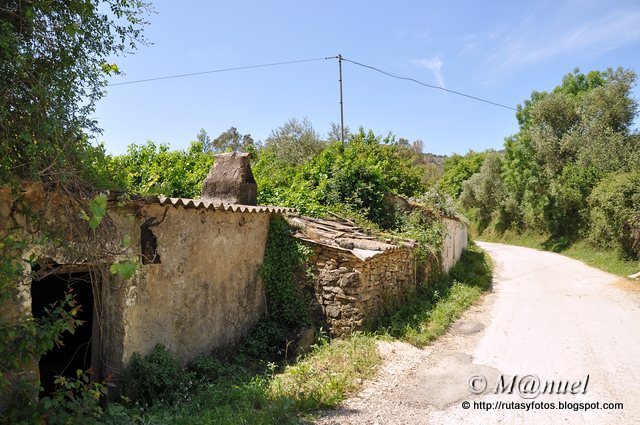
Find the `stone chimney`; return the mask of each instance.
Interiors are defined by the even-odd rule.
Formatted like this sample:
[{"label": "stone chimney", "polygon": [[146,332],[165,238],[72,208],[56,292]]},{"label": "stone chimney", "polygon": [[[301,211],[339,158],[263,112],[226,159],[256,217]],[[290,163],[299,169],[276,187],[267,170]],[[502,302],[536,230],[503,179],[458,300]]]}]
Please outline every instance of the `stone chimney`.
[{"label": "stone chimney", "polygon": [[253,205],[257,205],[257,186],[251,171],[249,153],[237,153],[235,152],[216,155],[214,164],[203,183],[202,192],[202,199],[206,201],[211,201],[215,203]]}]

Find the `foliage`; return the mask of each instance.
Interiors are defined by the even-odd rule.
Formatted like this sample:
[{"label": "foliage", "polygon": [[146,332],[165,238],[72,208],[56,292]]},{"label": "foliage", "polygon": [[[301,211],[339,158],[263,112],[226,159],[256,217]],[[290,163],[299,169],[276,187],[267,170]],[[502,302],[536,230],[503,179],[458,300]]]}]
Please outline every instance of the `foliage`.
[{"label": "foliage", "polygon": [[446,159],[444,165],[444,173],[439,182],[439,186],[444,192],[455,198],[459,197],[462,191],[462,185],[464,181],[468,180],[471,176],[479,171],[484,161],[486,154],[482,152],[475,152],[471,150],[463,156],[455,154]]},{"label": "foliage", "polygon": [[[181,424],[204,423],[237,424],[294,424],[300,422],[300,416],[324,408],[333,407],[358,388],[363,379],[372,375],[381,359],[377,351],[374,338],[369,335],[356,334],[348,338],[331,341],[324,339],[312,347],[312,352],[295,364],[286,367],[278,372],[275,363],[264,364],[252,359],[240,356],[230,362],[222,363],[205,354],[197,358],[181,372],[188,376],[192,385],[189,389],[190,397],[177,403],[159,403],[143,406],[139,403],[128,403],[124,413],[118,423],[162,423]],[[158,371],[150,375],[156,376]]]},{"label": "foliage", "polygon": [[[337,123],[331,122],[330,125],[330,129],[327,135],[327,142],[331,143],[332,142],[337,142],[342,140],[342,130],[341,125]],[[344,139],[348,141],[351,136],[351,131],[349,127],[345,125],[344,130]]]},{"label": "foliage", "polygon": [[244,349],[247,354],[254,357],[275,359],[283,357],[287,350],[287,343],[293,339],[296,331],[303,327],[311,325],[312,321],[311,312],[311,296],[309,284],[310,262],[310,250],[299,241],[292,236],[292,230],[284,219],[277,217],[272,219],[269,231],[263,262],[259,270],[259,275],[265,284],[266,302],[266,316],[256,327],[248,337]]},{"label": "foliage", "polygon": [[[14,185],[24,179],[44,182],[47,188],[56,188],[75,203],[73,213],[87,219],[89,226],[68,223],[78,235],[96,235],[104,225],[105,197],[99,195],[91,200],[96,188],[113,186],[109,159],[101,145],[94,146],[89,137],[100,131],[92,117],[97,99],[103,97],[107,76],[119,73],[118,67],[108,61],[145,43],[141,32],[146,23],[143,19],[149,10],[147,3],[136,0],[117,1],[81,0],[54,2],[44,0],[22,1],[9,0],[0,5],[0,183]],[[0,276],[0,303],[4,314],[0,321],[0,391],[12,397],[7,414],[11,423],[96,423],[102,411],[101,399],[107,388],[100,382],[89,383],[89,376],[80,370],[76,378],[59,377],[55,394],[37,400],[34,396],[39,390],[38,384],[25,372],[46,352],[63,343],[63,333],[74,331],[79,322],[75,317],[80,308],[71,292],[59,302],[49,307],[44,317],[36,319],[13,308],[10,298],[22,290],[19,285],[32,277],[28,272],[38,261],[37,255],[23,258],[29,247],[46,244],[62,248],[66,254],[83,250],[60,237],[60,223],[45,220],[20,203],[21,211],[33,233],[5,231],[0,232]],[[84,251],[84,259],[94,254]]]},{"label": "foliage", "polygon": [[255,150],[254,141],[250,134],[241,135],[238,131],[236,127],[231,127],[222,133],[216,138],[211,141],[205,132],[203,137],[204,130],[200,130],[198,137],[198,141],[203,141],[203,150],[206,152],[218,153],[231,152],[250,152]]},{"label": "foliage", "polygon": [[157,344],[149,354],[143,357],[135,353],[131,363],[126,372],[124,391],[127,397],[138,402],[143,406],[150,406],[154,404],[172,404],[187,399],[191,382],[191,376],[183,371],[178,360],[172,355],[167,350],[163,345]]},{"label": "foliage", "polygon": [[279,162],[290,165],[300,165],[321,151],[325,147],[325,143],[315,131],[310,121],[306,118],[299,120],[292,118],[271,133],[265,141],[265,149],[271,151],[275,159]]},{"label": "foliage", "polygon": [[[629,210],[614,191],[623,189],[616,176],[624,175],[637,167],[640,156],[640,138],[632,126],[633,120],[637,115],[637,104],[631,94],[636,78],[635,73],[620,68],[583,74],[576,70],[563,78],[562,83],[550,92],[535,92],[518,109],[519,132],[505,140],[504,154],[491,170],[484,169],[467,178],[459,200],[464,207],[473,214],[478,229],[502,232],[512,229],[531,232],[548,232],[556,244],[567,245],[587,236],[593,242],[617,248],[628,255],[633,253],[633,242],[619,235],[632,235],[636,226]],[[591,196],[596,187],[600,187],[596,194]],[[445,170],[448,185],[451,180]],[[609,214],[613,219],[606,223]]]},{"label": "foliage", "polygon": [[591,193],[588,200],[590,208],[589,215],[591,226],[589,238],[595,245],[605,248],[614,248],[620,250],[624,255],[634,258],[640,258],[640,171],[630,173],[614,174],[602,180]]},{"label": "foliage", "polygon": [[483,228],[487,226],[491,220],[491,216],[503,199],[504,195],[504,190],[502,185],[501,174],[502,161],[500,155],[494,152],[490,152],[486,156],[480,170],[463,183],[460,198],[461,205],[466,208],[473,208],[475,215],[480,227]]},{"label": "foliage", "polygon": [[501,207],[501,222],[500,231],[509,228],[516,228],[525,226],[531,229],[541,229],[545,227],[543,211],[549,200],[547,179],[540,165],[536,162],[530,137],[522,132],[505,139],[505,152],[503,157],[502,178],[504,186],[505,198]]},{"label": "foliage", "polygon": [[434,259],[433,267],[438,267],[441,260],[441,249],[446,229],[440,217],[437,212],[422,208],[418,208],[410,213],[399,216],[399,224],[397,234],[416,241],[417,242],[416,255],[419,261],[424,261],[428,259]]},{"label": "foliage", "polygon": [[107,392],[107,384],[102,382],[91,382],[91,373],[78,370],[75,378],[58,377],[56,381],[57,389],[53,394],[44,397],[39,400],[35,400],[31,397],[26,399],[26,403],[12,407],[6,412],[6,419],[8,423],[17,424],[28,424],[45,423],[53,425],[73,424],[80,423],[91,425],[102,424],[105,412],[102,401]]},{"label": "foliage", "polygon": [[380,363],[381,359],[378,353],[374,339],[363,334],[357,333],[346,339],[342,339],[321,343],[317,345],[310,356],[293,365],[287,366],[285,370],[271,381],[268,388],[269,397],[291,399],[297,410],[305,412],[334,407],[344,400],[347,395],[357,390],[362,379],[371,376],[376,365]]},{"label": "foliage", "polygon": [[126,154],[114,157],[112,168],[118,171],[119,175],[118,180],[122,188],[126,188],[130,192],[146,195],[151,194],[163,194],[167,196],[192,198],[199,197],[202,183],[213,164],[213,155],[203,152],[203,145],[198,142],[193,142],[188,149],[171,151],[168,144],[157,145],[150,141],[143,145],[130,145]]},{"label": "foliage", "polygon": [[258,202],[266,204],[275,204],[298,208],[303,214],[320,215],[331,209],[343,208],[364,213],[367,218],[383,227],[392,227],[395,220],[385,200],[385,194],[392,193],[408,196],[420,195],[424,190],[422,170],[412,164],[411,160],[401,158],[391,136],[384,138],[360,129],[359,133],[350,138],[343,153],[339,142],[328,145],[321,153],[302,165],[295,166],[280,162],[268,149],[260,152],[258,160],[253,169],[259,188]]},{"label": "foliage", "polygon": [[62,172],[65,179],[82,172],[81,168],[86,165],[85,154],[94,155],[95,151],[84,132],[95,133],[98,129],[91,117],[97,100],[102,97],[107,75],[119,73],[117,66],[108,62],[113,57],[134,49],[144,41],[141,30],[145,24],[143,18],[149,9],[147,4],[137,0],[124,1],[74,0],[54,2],[44,0],[24,1],[4,1],[0,11],[0,101],[0,184],[14,177],[59,180]]},{"label": "foliage", "polygon": [[[57,388],[54,393],[40,399],[33,398],[41,387],[23,372],[48,351],[63,344],[63,334],[72,333],[84,322],[77,319],[77,314],[81,307],[70,290],[62,300],[47,308],[42,318],[26,317],[0,317],[0,391],[5,392],[12,385],[6,411],[0,414],[0,422],[29,424],[44,421],[51,424],[61,424],[81,422],[91,424],[98,422],[102,414],[101,398],[107,393],[106,384],[99,382],[90,382],[88,373],[78,369],[76,378],[58,377],[56,381]],[[21,254],[29,244],[25,238],[8,235],[0,241],[0,304],[7,302],[17,281],[24,278],[24,264],[21,260]],[[35,265],[36,257],[31,257],[31,266]]]}]

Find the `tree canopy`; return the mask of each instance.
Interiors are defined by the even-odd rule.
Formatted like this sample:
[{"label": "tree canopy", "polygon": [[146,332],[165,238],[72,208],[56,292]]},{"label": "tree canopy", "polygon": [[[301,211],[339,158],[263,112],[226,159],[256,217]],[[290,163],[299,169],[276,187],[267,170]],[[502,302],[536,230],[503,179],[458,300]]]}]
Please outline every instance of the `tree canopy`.
[{"label": "tree canopy", "polygon": [[[637,77],[633,71],[618,68],[584,74],[576,70],[564,76],[560,84],[548,93],[535,91],[519,107],[516,115],[520,126],[518,133],[505,139],[505,150],[499,159],[500,167],[492,162],[491,167],[478,167],[478,154],[470,153],[463,157],[452,157],[445,166],[445,174],[439,183],[453,195],[461,194],[461,201],[478,222],[481,230],[493,223],[495,230],[510,229],[548,232],[553,237],[569,241],[586,237],[605,246],[617,246],[628,254],[635,249],[632,255],[640,255],[640,244],[623,238],[622,234],[640,234],[640,205],[634,209],[620,197],[612,195],[611,190],[626,190],[630,198],[637,194],[631,189],[637,181],[636,174],[640,166],[640,137],[633,127],[633,120],[638,114],[638,104],[631,94]],[[604,224],[602,212],[609,209],[616,231]]]},{"label": "tree canopy", "polygon": [[[7,0],[0,5],[0,126],[0,183],[13,178],[60,179],[61,175],[81,171],[85,162],[85,155],[94,156],[101,153],[89,142],[88,135],[99,132],[97,124],[91,117],[97,100],[103,96],[107,76],[119,73],[117,65],[108,62],[110,58],[126,53],[145,43],[142,33],[149,6],[140,0],[70,0],[62,2]],[[91,173],[85,173],[85,179],[91,179]]]}]

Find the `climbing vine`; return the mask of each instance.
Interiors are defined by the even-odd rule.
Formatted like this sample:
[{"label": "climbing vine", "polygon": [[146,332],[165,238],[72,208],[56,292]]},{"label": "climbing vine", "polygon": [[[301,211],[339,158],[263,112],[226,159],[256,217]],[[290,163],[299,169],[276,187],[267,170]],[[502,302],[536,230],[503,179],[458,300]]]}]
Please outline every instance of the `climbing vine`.
[{"label": "climbing vine", "polygon": [[253,357],[266,357],[277,358],[283,356],[287,348],[287,342],[291,340],[296,331],[303,327],[311,325],[313,321],[311,310],[312,297],[311,292],[311,250],[299,241],[293,237],[293,232],[286,220],[280,217],[275,217],[271,221],[264,259],[259,271],[259,277],[264,281],[266,297],[266,312],[264,320],[259,323],[247,340],[244,350]]}]

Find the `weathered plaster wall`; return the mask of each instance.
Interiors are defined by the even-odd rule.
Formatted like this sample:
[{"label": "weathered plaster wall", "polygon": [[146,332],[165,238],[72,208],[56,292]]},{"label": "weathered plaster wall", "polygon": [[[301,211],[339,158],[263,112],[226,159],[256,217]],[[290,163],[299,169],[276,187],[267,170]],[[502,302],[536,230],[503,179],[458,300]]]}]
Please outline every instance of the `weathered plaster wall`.
[{"label": "weathered plaster wall", "polygon": [[384,251],[364,260],[357,257],[349,251],[318,244],[310,244],[315,253],[313,259],[317,267],[316,286],[316,301],[322,306],[322,310],[332,335],[337,336],[348,334],[355,330],[365,329],[382,314],[396,307],[415,293],[416,287],[416,260],[414,251],[406,248],[395,249]]},{"label": "weathered plaster wall", "polygon": [[[111,316],[121,316],[122,350],[122,364],[126,366],[135,351],[146,355],[157,343],[162,343],[185,363],[202,353],[227,349],[237,343],[258,320],[264,309],[264,286],[257,276],[258,269],[263,259],[271,214],[216,211],[149,204],[141,207],[136,213],[135,226],[139,227],[153,217],[150,229],[155,236],[160,263],[140,265],[136,277],[123,285],[121,297],[119,290],[111,289],[106,304],[115,310]],[[140,252],[140,229],[131,247]],[[126,220],[122,216],[118,221],[126,226]]]},{"label": "weathered plaster wall", "polygon": [[445,229],[445,235],[442,248],[442,268],[444,272],[448,272],[460,259],[463,251],[467,249],[468,243],[467,226],[461,221],[449,218],[442,218]]},{"label": "weathered plaster wall", "polygon": [[[257,277],[258,266],[262,263],[272,211],[250,212],[243,208],[238,211],[227,211],[219,209],[162,205],[157,202],[130,202],[123,206],[111,203],[104,221],[109,222],[108,231],[100,236],[102,251],[94,251],[91,244],[96,235],[80,217],[80,213],[69,199],[58,194],[45,194],[41,185],[27,185],[16,194],[7,188],[0,188],[0,235],[30,236],[33,241],[22,254],[25,259],[32,253],[37,253],[43,268],[50,261],[56,265],[52,272],[72,266],[99,273],[96,283],[92,349],[92,366],[97,378],[113,374],[116,383],[135,351],[145,355],[158,343],[164,344],[185,363],[201,353],[232,348],[261,317],[265,304],[263,283]],[[126,282],[108,271],[108,266],[116,260],[141,259],[141,227],[146,221],[155,238],[160,263],[139,264],[135,277]],[[13,320],[31,315],[31,282],[34,277],[29,262],[24,260],[24,277],[12,291],[9,300],[0,304],[0,316]],[[48,222],[61,224],[62,237],[67,241],[63,250],[42,243],[27,216],[25,204]],[[128,249],[123,249],[120,243],[127,234],[131,241]],[[37,364],[23,372],[37,378]],[[72,220],[80,221],[76,227],[65,226]],[[83,249],[76,252],[73,245],[83,245]],[[0,394],[0,409],[6,398]],[[84,255],[89,251],[95,254],[91,258]]]}]

